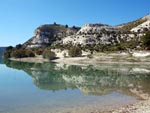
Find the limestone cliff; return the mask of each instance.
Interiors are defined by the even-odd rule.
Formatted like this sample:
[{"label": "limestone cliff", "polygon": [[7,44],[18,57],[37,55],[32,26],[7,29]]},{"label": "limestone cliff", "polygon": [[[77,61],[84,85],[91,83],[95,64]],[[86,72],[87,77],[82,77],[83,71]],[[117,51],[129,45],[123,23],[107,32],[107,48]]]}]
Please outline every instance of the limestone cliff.
[{"label": "limestone cliff", "polygon": [[30,48],[35,47],[43,47],[47,45],[51,45],[54,42],[58,41],[67,36],[73,35],[77,32],[79,28],[75,27],[70,28],[67,26],[56,24],[48,24],[50,25],[46,24],[48,25],[43,25],[39,27],[35,30],[34,35],[34,36],[22,45],[25,47],[26,49],[26,47]]},{"label": "limestone cliff", "polygon": [[[141,36],[145,35],[145,32],[150,30],[150,16],[149,14],[137,20],[125,24],[121,24],[116,26],[112,26],[104,24],[99,23],[91,24],[86,24],[81,27],[81,29],[78,27],[70,27],[63,25],[55,24],[43,25],[37,28],[34,33],[34,36],[26,42],[23,45],[24,48],[41,47],[49,46],[57,44],[65,45],[69,44],[74,45],[79,45],[79,44],[84,46],[85,45],[102,45],[100,44],[107,45],[114,45],[119,44],[122,42],[126,42],[134,40],[139,41]],[[137,47],[139,46],[138,44]]]}]

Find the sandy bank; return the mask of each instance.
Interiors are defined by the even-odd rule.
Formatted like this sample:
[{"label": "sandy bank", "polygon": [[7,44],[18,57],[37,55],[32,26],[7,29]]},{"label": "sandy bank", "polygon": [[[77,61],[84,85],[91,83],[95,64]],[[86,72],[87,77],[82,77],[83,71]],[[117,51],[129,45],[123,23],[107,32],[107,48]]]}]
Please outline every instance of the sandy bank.
[{"label": "sandy bank", "polygon": [[68,64],[72,64],[83,65],[87,65],[102,64],[138,64],[149,65],[150,63],[150,62],[140,62],[142,61],[136,62],[130,62],[125,60],[123,61],[113,61],[108,59],[107,61],[107,58],[104,62],[104,60],[94,59],[90,59],[86,57],[77,57],[73,58],[61,58],[53,60],[51,61],[54,62]]},{"label": "sandy bank", "polygon": [[51,62],[62,63],[72,65],[91,65],[106,64],[138,64],[149,65],[150,63],[149,61],[128,61],[128,59],[120,59],[122,60],[118,59],[120,60],[115,59],[114,61],[114,59],[112,60],[111,58],[107,57],[104,56],[103,60],[102,58],[96,58],[98,57],[93,58],[89,59],[91,58],[84,57],[80,57],[66,58],[60,58],[53,60],[44,59],[41,57],[36,57],[20,58],[11,58],[9,59],[13,61],[28,62],[36,63]]},{"label": "sandy bank", "polygon": [[49,60],[45,59],[44,59],[41,57],[29,57],[27,58],[10,58],[9,60],[23,62],[27,62],[38,63],[49,62]]},{"label": "sandy bank", "polygon": [[[144,51],[136,51],[132,53],[122,52],[121,54],[120,52],[112,53],[95,53],[90,57],[92,58],[85,57],[87,56],[81,57],[72,57],[74,58],[67,57],[65,58],[59,54],[58,56],[57,54],[58,59],[53,60],[50,62],[54,62],[68,64],[82,65],[86,65],[103,64],[140,64],[149,65],[150,63],[150,52]],[[10,60],[25,62],[37,62],[35,63],[49,62],[49,60],[41,58],[43,57],[41,56],[35,56],[37,57],[23,58],[10,58]],[[60,52],[55,52],[58,53]]]}]

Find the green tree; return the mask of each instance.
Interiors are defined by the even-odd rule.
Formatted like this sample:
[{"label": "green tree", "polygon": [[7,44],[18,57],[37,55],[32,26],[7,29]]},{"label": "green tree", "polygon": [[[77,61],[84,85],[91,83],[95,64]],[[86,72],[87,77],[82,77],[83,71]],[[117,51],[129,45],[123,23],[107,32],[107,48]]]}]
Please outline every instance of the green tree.
[{"label": "green tree", "polygon": [[8,46],[6,49],[6,51],[12,50],[14,48],[12,46]]},{"label": "green tree", "polygon": [[42,55],[44,50],[41,48],[37,48],[35,51],[37,55]]},{"label": "green tree", "polygon": [[20,45],[19,43],[17,46],[16,44],[16,49],[21,49],[22,47],[21,43]]},{"label": "green tree", "polygon": [[54,21],[53,25],[57,25],[56,21],[55,23]]},{"label": "green tree", "polygon": [[35,55],[33,51],[31,50],[26,50],[25,52],[25,56],[28,57],[35,57]]},{"label": "green tree", "polygon": [[66,23],[65,27],[68,28],[68,25]]},{"label": "green tree", "polygon": [[76,47],[73,47],[69,49],[68,54],[70,57],[78,57],[82,55],[82,50],[80,48]]},{"label": "green tree", "polygon": [[53,52],[50,50],[45,50],[43,53],[43,58],[45,58],[51,60],[55,59],[56,57],[56,56],[55,52]]},{"label": "green tree", "polygon": [[9,59],[11,56],[11,52],[12,51],[8,50],[4,52],[3,56],[5,59]]},{"label": "green tree", "polygon": [[143,35],[143,44],[145,48],[150,49],[150,31],[148,31],[144,37]]},{"label": "green tree", "polygon": [[22,49],[18,50],[13,50],[11,53],[11,57],[18,58],[20,58],[27,57],[25,53],[25,50],[20,50]]}]

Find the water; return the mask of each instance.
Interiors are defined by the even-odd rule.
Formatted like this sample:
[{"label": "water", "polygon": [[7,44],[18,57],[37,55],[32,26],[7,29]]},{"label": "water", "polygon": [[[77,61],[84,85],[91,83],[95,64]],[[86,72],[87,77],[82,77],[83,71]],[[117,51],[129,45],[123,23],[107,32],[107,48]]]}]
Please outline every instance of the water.
[{"label": "water", "polygon": [[39,64],[31,63],[25,63],[9,61],[4,61],[5,64],[0,64],[0,113],[90,113],[96,110],[107,110],[121,106],[126,105],[137,102],[140,99],[147,99],[150,94],[150,88],[149,84],[150,80],[150,66],[132,65],[110,65],[88,66],[77,66],[60,64],[48,63]]}]

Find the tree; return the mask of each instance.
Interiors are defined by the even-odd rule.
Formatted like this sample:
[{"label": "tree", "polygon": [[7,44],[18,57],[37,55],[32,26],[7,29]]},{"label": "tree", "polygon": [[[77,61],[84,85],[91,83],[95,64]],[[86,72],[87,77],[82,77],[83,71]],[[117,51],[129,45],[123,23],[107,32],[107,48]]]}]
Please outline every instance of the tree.
[{"label": "tree", "polygon": [[18,58],[31,57],[35,57],[35,55],[33,51],[26,49],[22,50],[24,49],[13,49],[15,50],[7,51],[4,56],[6,56],[6,58],[15,57],[13,58]]},{"label": "tree", "polygon": [[6,60],[7,59],[11,57],[11,51],[9,50],[8,52],[8,50],[4,52],[3,56]]},{"label": "tree", "polygon": [[19,43],[17,46],[16,44],[16,49],[21,49],[22,47],[21,43],[20,45]]},{"label": "tree", "polygon": [[145,48],[150,49],[150,31],[148,31],[144,37],[143,35],[143,43],[144,47],[147,47]]},{"label": "tree", "polygon": [[53,24],[56,25],[57,25],[55,21]]},{"label": "tree", "polygon": [[68,25],[66,23],[65,27],[68,28]]},{"label": "tree", "polygon": [[37,55],[42,55],[43,53],[43,49],[41,48],[37,48],[35,51]]},{"label": "tree", "polygon": [[55,59],[56,57],[56,56],[55,52],[53,52],[50,50],[45,50],[43,53],[43,58],[45,58],[51,60]]},{"label": "tree", "polygon": [[144,28],[143,31],[144,32],[148,32],[148,28]]},{"label": "tree", "polygon": [[12,46],[8,46],[6,49],[6,51],[11,50],[14,48]]},{"label": "tree", "polygon": [[74,29],[76,29],[76,26],[71,27]]},{"label": "tree", "polygon": [[68,51],[68,55],[71,57],[78,57],[82,55],[82,50],[79,48],[77,47],[73,47],[69,49],[71,50]]},{"label": "tree", "polygon": [[18,49],[11,52],[11,57],[18,58],[22,58],[27,57],[25,53],[25,50],[20,50],[22,49],[18,50]]},{"label": "tree", "polygon": [[26,57],[35,57],[35,55],[33,51],[31,50],[26,50],[25,53]]}]

